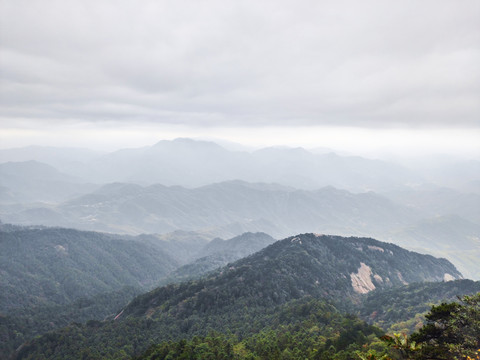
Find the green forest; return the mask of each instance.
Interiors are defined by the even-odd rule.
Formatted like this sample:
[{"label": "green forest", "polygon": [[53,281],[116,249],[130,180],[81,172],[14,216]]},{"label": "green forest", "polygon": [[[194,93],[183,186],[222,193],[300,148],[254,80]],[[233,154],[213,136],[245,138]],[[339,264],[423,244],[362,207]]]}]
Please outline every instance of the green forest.
[{"label": "green forest", "polygon": [[[408,251],[394,245],[366,238],[302,234],[276,242],[257,252],[202,275],[195,274],[191,280],[170,283],[147,292],[144,287],[129,287],[57,304],[44,295],[44,304],[32,305],[30,296],[0,316],[0,349],[3,359],[224,359],[388,359],[419,358],[431,348],[436,349],[439,344],[431,343],[431,335],[438,326],[435,315],[425,315],[428,311],[439,314],[434,305],[459,301],[458,297],[480,293],[480,282],[464,280],[448,261]],[[55,246],[60,240],[70,250],[69,254],[84,271],[79,273],[79,279],[98,268],[87,268],[83,265],[103,254],[100,247],[110,243],[125,246],[159,246],[152,243],[143,243],[138,239],[118,239],[93,233],[56,229],[12,229],[3,237],[7,249],[22,241],[30,241],[29,258],[55,253]],[[475,315],[478,311],[478,296],[453,306],[444,320],[459,328],[458,315],[465,311]],[[465,327],[467,331],[464,339],[452,339],[452,335],[446,335],[451,346],[457,346],[460,342],[470,338],[478,334],[477,323]],[[215,241],[199,253],[224,254],[229,243]],[[239,239],[245,243],[239,247],[243,253],[249,246],[249,241],[271,241],[263,235],[255,236],[251,234]],[[95,245],[96,257],[85,256],[91,243]],[[77,286],[78,282],[65,277],[65,286]],[[103,264],[113,264],[118,253],[112,252],[109,260]],[[459,279],[447,282],[442,281],[446,273]],[[21,261],[17,256],[16,273],[21,274]],[[474,355],[469,347],[459,351]],[[366,281],[369,291],[357,284]],[[168,252],[159,248],[163,257],[168,257]],[[44,250],[35,252],[35,245]],[[143,274],[136,269],[139,280]],[[56,261],[58,270],[62,262]]]}]

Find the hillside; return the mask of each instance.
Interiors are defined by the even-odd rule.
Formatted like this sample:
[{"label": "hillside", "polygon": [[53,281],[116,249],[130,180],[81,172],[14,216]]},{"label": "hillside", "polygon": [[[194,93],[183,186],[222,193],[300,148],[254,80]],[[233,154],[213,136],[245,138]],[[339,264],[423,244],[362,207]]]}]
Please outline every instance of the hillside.
[{"label": "hillside", "polygon": [[81,297],[87,297],[104,292],[117,290],[127,285],[146,289],[152,286],[162,277],[177,267],[177,263],[160,248],[149,243],[137,241],[132,238],[92,232],[86,232],[61,228],[25,228],[9,225],[0,225],[0,270],[1,274],[0,311],[5,311],[12,308],[39,305],[64,304]]},{"label": "hillside", "polygon": [[391,235],[384,238],[393,241],[399,245],[423,253],[428,253],[438,257],[445,257],[452,261],[465,277],[473,279],[480,279],[480,264],[478,260],[480,257],[480,225],[467,220],[455,215],[448,216],[440,216],[419,221],[400,230],[393,231]]},{"label": "hillside", "polygon": [[175,186],[154,185],[145,187],[139,185],[118,183],[106,185],[94,192],[69,201],[49,209],[39,208],[4,215],[4,220],[13,223],[74,227],[87,230],[129,233],[161,233],[179,230],[201,231],[224,238],[235,236],[248,231],[255,232],[262,231],[279,238],[306,231],[316,231],[326,233],[351,234],[373,234],[411,224],[416,218],[416,213],[381,196],[373,193],[354,194],[347,191],[328,187],[313,191],[299,190],[272,184],[254,184],[237,181],[232,181],[191,189]]},{"label": "hillside", "polygon": [[461,274],[447,260],[408,251],[392,244],[383,243],[373,239],[310,234],[303,234],[279,241],[248,257],[240,260],[199,281],[159,288],[134,300],[125,310],[121,317],[136,316],[161,316],[165,313],[174,313],[183,316],[209,308],[208,304],[215,303],[215,311],[220,312],[238,302],[247,305],[273,306],[307,295],[332,299],[348,298],[355,300],[359,295],[378,289],[404,285],[415,282],[452,280],[461,278]]},{"label": "hillside", "polygon": [[459,296],[466,295],[471,295],[480,292],[480,281],[475,282],[471,280],[455,280],[457,281],[426,283],[415,283],[398,288],[376,290],[369,293],[362,300],[361,304],[357,306],[357,314],[363,319],[390,332],[412,332],[419,329],[425,321],[424,315],[430,308],[434,304],[439,304],[442,302],[448,302],[457,301]]},{"label": "hillside", "polygon": [[6,314],[0,314],[0,355],[0,359],[8,358],[7,355],[13,353],[19,346],[35,337],[64,327],[72,323],[85,323],[95,321],[102,321],[107,318],[115,316],[133,297],[141,293],[141,291],[132,287],[127,287],[113,292],[104,293],[100,293],[92,297],[84,297],[63,305],[57,305],[31,306],[13,309]]},{"label": "hillside", "polygon": [[117,316],[115,321],[86,325],[75,324],[65,329],[36,339],[22,349],[19,358],[32,358],[33,354],[48,353],[53,346],[58,358],[74,358],[83,354],[102,354],[99,358],[121,353],[125,356],[145,350],[148,344],[197,335],[207,335],[212,330],[224,332],[229,331],[237,335],[254,333],[271,326],[283,307],[294,301],[313,297],[339,302],[340,309],[351,301],[358,302],[364,293],[370,290],[403,286],[406,282],[431,281],[441,281],[446,277],[459,278],[460,274],[448,261],[410,252],[393,245],[380,242],[372,239],[304,234],[279,241],[256,253],[238,261],[199,280],[159,288],[136,298]]},{"label": "hillside", "polygon": [[187,264],[180,267],[171,273],[166,279],[162,280],[163,284],[201,277],[203,275],[236,260],[240,259],[254,253],[271,244],[276,241],[272,237],[264,233],[245,233],[241,235],[228,240],[223,240],[219,238],[214,239],[205,245],[196,255],[197,259]]},{"label": "hillside", "polygon": [[[260,249],[275,240],[266,234],[254,234],[248,233],[229,240],[216,239],[209,244],[207,237],[191,232],[177,232],[160,235],[145,235],[134,237],[75,231],[70,229],[55,229],[43,227],[24,228],[3,223],[1,240],[6,242],[0,247],[5,255],[9,254],[13,244],[7,245],[14,238],[22,246],[28,249],[28,255],[22,259],[14,256],[11,260],[16,265],[3,272],[5,276],[0,288],[4,295],[0,317],[0,354],[10,354],[24,342],[30,340],[34,337],[66,326],[71,323],[91,323],[104,320],[108,316],[113,318],[132,298],[146,290],[154,284],[158,284],[167,271],[207,254],[218,261],[224,256],[232,261]],[[48,256],[48,249],[55,242],[54,249],[68,248],[68,256],[75,258],[75,262],[64,262],[58,265],[58,257]],[[195,270],[196,276],[202,275],[194,261],[190,268]],[[210,270],[225,263],[209,262]],[[169,281],[179,281],[182,276],[169,276]],[[133,284],[137,287],[122,288],[123,284]],[[118,274],[109,274],[102,269],[113,270]],[[74,294],[66,292],[71,288],[78,288]],[[50,293],[46,294],[44,288],[39,286],[49,286]],[[23,278],[26,283],[21,287],[17,286]],[[139,256],[139,250],[149,255]],[[32,287],[30,293],[25,292],[28,286]],[[63,281],[58,279],[61,273],[64,277]],[[134,267],[137,273],[130,273]],[[56,263],[50,267],[45,264]],[[102,291],[109,288],[109,292]],[[39,284],[33,282],[38,280]]]}]

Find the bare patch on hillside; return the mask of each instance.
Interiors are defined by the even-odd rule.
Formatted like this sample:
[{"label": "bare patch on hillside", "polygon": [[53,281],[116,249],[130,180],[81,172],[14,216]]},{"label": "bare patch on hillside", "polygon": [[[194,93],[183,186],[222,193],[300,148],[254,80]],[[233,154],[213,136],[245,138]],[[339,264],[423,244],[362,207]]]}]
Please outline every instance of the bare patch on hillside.
[{"label": "bare patch on hillside", "polygon": [[375,289],[375,285],[373,284],[371,279],[372,273],[371,268],[367,265],[362,262],[361,261],[361,265],[356,274],[352,273],[350,274],[352,286],[355,292],[362,294],[367,293]]}]

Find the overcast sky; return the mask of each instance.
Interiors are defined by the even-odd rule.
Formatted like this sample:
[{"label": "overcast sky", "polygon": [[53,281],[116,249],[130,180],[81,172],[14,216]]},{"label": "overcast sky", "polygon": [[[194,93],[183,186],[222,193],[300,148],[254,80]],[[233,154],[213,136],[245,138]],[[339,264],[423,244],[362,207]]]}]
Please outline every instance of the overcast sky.
[{"label": "overcast sky", "polygon": [[178,1],[0,0],[0,122],[0,148],[35,144],[70,145],[110,148],[151,144],[161,139],[180,136],[199,137],[218,137],[254,145],[282,143],[293,145],[324,146],[353,150],[390,148],[393,152],[402,149],[469,153],[480,156],[480,0],[326,1]]}]

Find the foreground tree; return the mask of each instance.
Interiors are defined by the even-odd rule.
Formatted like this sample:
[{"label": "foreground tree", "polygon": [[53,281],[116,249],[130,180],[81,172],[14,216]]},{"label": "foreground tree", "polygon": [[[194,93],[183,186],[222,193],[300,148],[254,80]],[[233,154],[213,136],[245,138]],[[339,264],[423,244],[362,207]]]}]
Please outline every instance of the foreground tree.
[{"label": "foreground tree", "polygon": [[425,317],[427,322],[419,331],[414,333],[409,337],[405,334],[387,335],[381,338],[389,347],[387,353],[379,353],[369,349],[365,352],[357,352],[358,359],[367,360],[480,360],[480,292],[475,295],[462,297],[459,302],[445,303],[432,307],[430,311]]},{"label": "foreground tree", "polygon": [[480,352],[480,292],[472,296],[464,296],[459,303],[443,303],[437,306],[433,306],[430,312],[426,315],[427,323],[417,332],[411,335],[411,340],[420,345],[420,349],[416,353],[417,358],[428,359],[470,359],[478,359]]}]

